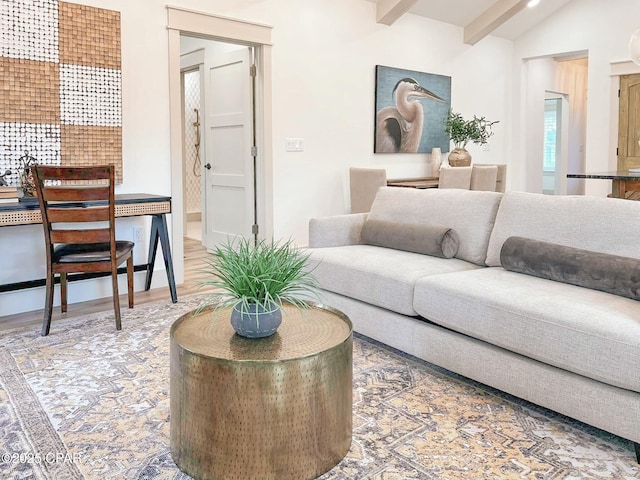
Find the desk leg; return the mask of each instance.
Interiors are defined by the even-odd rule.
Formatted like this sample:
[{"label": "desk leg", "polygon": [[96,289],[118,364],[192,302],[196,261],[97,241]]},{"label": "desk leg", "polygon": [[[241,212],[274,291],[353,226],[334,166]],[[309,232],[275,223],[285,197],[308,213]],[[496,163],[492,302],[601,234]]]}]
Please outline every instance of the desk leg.
[{"label": "desk leg", "polygon": [[617,198],[622,198],[622,199],[626,198],[626,181],[619,179],[613,179],[612,182],[612,197]]},{"label": "desk leg", "polygon": [[163,256],[172,300],[173,304],[177,302],[177,295],[172,260],[165,214],[153,214],[152,218],[151,233],[148,257],[148,267],[145,285],[145,291],[150,289],[158,243],[159,239],[162,248]]}]

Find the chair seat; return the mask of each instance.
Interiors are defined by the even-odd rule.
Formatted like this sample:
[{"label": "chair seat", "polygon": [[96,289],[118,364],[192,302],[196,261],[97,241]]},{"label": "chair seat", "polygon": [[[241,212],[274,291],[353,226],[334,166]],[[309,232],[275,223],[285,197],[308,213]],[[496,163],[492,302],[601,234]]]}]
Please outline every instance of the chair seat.
[{"label": "chair seat", "polygon": [[[54,262],[61,263],[77,263],[110,261],[110,257],[109,242],[103,243],[75,244],[66,244],[60,245],[54,248],[53,257]],[[116,241],[116,257],[118,258],[132,251],[134,243],[130,241]]]}]

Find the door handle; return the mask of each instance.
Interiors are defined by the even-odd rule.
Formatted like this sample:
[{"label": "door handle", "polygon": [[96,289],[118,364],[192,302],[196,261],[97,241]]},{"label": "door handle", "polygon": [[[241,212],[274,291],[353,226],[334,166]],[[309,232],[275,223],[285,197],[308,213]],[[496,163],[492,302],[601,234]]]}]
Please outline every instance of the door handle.
[{"label": "door handle", "polygon": [[207,170],[210,170],[212,167],[210,163],[208,163],[204,165]]}]

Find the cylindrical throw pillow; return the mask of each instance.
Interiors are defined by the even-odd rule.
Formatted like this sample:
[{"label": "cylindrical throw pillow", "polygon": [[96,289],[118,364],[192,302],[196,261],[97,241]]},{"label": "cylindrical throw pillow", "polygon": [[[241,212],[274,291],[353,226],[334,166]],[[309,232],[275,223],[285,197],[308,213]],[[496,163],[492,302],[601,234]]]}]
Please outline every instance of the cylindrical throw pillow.
[{"label": "cylindrical throw pillow", "polygon": [[378,220],[366,220],[363,226],[361,236],[363,243],[372,245],[419,253],[444,258],[451,258],[457,253],[459,245],[459,238],[456,232],[452,228],[430,225],[402,223]]},{"label": "cylindrical throw pillow", "polygon": [[613,255],[565,246],[522,237],[513,236],[508,238],[503,244],[500,255],[501,265],[507,270],[606,292],[640,301],[640,259]]}]

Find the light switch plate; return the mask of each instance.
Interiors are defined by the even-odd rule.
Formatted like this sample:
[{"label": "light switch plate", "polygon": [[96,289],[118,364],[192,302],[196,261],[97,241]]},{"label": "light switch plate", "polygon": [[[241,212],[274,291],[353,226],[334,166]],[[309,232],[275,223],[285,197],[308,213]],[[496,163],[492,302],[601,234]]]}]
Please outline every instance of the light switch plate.
[{"label": "light switch plate", "polygon": [[291,152],[300,152],[304,150],[304,139],[302,138],[297,138],[287,137],[286,140],[286,151]]}]

